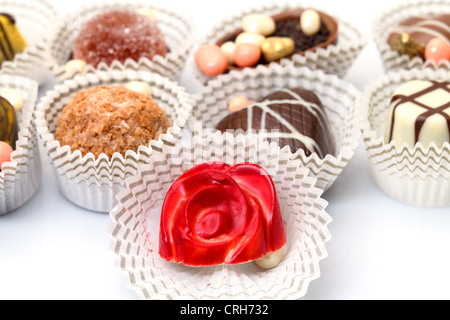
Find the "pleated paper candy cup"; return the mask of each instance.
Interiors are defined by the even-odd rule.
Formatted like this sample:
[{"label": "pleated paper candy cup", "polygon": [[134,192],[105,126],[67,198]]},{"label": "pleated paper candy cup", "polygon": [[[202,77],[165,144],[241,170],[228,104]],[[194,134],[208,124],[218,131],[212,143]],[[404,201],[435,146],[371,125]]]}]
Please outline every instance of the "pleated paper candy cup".
[{"label": "pleated paper candy cup", "polygon": [[450,62],[442,60],[438,63],[431,61],[425,61],[419,57],[411,58],[407,54],[402,55],[392,49],[388,43],[388,38],[393,28],[406,19],[416,16],[450,13],[450,2],[445,0],[402,0],[385,9],[378,14],[374,20],[372,26],[372,35],[381,56],[384,67],[386,72],[404,69],[408,70],[416,68],[429,68],[435,70],[440,68],[450,72]]},{"label": "pleated paper candy cup", "polygon": [[384,134],[387,123],[390,101],[395,90],[404,83],[413,80],[439,80],[450,81],[450,76],[447,70],[413,69],[389,73],[366,87],[359,103],[359,113],[358,117],[362,126],[363,135],[370,162],[370,166],[373,178],[376,183],[384,193],[396,200],[409,205],[421,207],[445,207],[450,206],[450,145],[447,141],[440,149],[434,144],[427,148],[418,142],[413,149],[405,144],[402,148],[396,148],[395,143],[384,144]]},{"label": "pleated paper candy cup", "polygon": [[[308,169],[300,167],[299,161],[291,160],[289,154],[273,144],[261,140],[257,135],[248,136],[216,133],[209,135],[195,136],[190,140],[183,140],[173,143],[173,148],[165,144],[152,151],[148,159],[140,163],[140,169],[137,175],[127,180],[126,188],[117,196],[119,203],[110,213],[112,223],[108,232],[112,239],[111,248],[117,258],[117,265],[126,277],[129,288],[133,289],[141,299],[155,300],[164,299],[242,299],[246,300],[277,299],[297,299],[305,295],[311,281],[320,277],[319,262],[328,255],[324,244],[332,238],[327,227],[332,218],[324,211],[328,203],[320,197],[323,191],[314,187],[315,179],[308,176]],[[270,270],[263,270],[252,263],[231,266],[225,265],[197,268],[188,267],[163,260],[158,254],[160,217],[162,204],[170,187],[184,172],[197,165],[214,161],[226,162],[230,165],[246,162],[258,164],[267,170],[274,180],[287,235],[286,255],[280,265]]]},{"label": "pleated paper candy cup", "polygon": [[315,153],[307,157],[303,149],[291,154],[291,158],[301,160],[301,165],[310,169],[311,175],[317,179],[317,186],[322,189],[327,190],[332,186],[352,158],[360,141],[361,133],[356,121],[356,101],[360,93],[353,85],[333,75],[327,75],[319,70],[312,71],[307,68],[297,68],[293,66],[282,66],[278,64],[274,64],[268,67],[262,66],[252,69],[247,69],[242,72],[233,72],[223,75],[208,83],[198,94],[193,96],[194,103],[192,121],[190,121],[191,132],[214,129],[219,122],[229,114],[228,104],[233,97],[242,96],[252,101],[257,101],[270,94],[280,89],[301,87],[316,93],[324,105],[336,143],[336,154],[321,158]]},{"label": "pleated paper candy cup", "polygon": [[17,91],[24,100],[24,104],[21,110],[17,114],[19,121],[19,138],[16,144],[16,149],[11,156],[11,161],[3,164],[0,173],[0,215],[8,214],[19,208],[29,201],[35,193],[40,185],[42,174],[41,162],[34,118],[34,113],[38,91],[38,84],[33,80],[17,76],[13,76],[0,74],[0,92],[7,89],[12,89]]},{"label": "pleated paper candy cup", "polygon": [[[348,22],[343,13],[330,12],[326,7],[322,7],[317,1],[313,2],[305,1],[274,1],[267,3],[262,3],[256,7],[247,8],[216,24],[194,47],[195,52],[202,44],[213,44],[228,35],[242,28],[242,19],[247,15],[256,13],[270,15],[275,15],[287,10],[312,8],[325,13],[333,17],[338,23],[337,45],[330,45],[325,48],[319,48],[314,51],[306,51],[305,55],[299,54],[295,54],[289,57],[270,64],[278,63],[283,64],[293,62],[295,67],[307,67],[314,70],[318,69],[330,74],[334,74],[343,78],[353,63],[367,43],[368,39],[359,29]],[[192,67],[196,77],[201,82],[205,84],[216,77],[205,76],[192,60]]]},{"label": "pleated paper candy cup", "polygon": [[181,74],[193,44],[194,30],[193,23],[189,17],[173,8],[165,4],[164,6],[150,3],[144,0],[115,0],[111,1],[101,0],[84,5],[76,12],[72,13],[63,20],[62,19],[50,38],[49,45],[53,72],[58,80],[63,81],[72,78],[81,72],[75,69],[66,72],[65,64],[71,59],[74,43],[83,25],[100,13],[117,9],[138,10],[143,8],[150,9],[154,12],[159,28],[164,35],[169,50],[165,57],[158,55],[151,60],[147,58],[141,58],[138,62],[128,58],[124,63],[115,61],[109,66],[104,63],[100,63],[96,69],[89,64],[83,73],[90,73],[96,70],[108,71],[109,70],[118,71],[129,69],[153,72],[174,80]]},{"label": "pleated paper candy cup", "polygon": [[[134,80],[142,81],[148,83],[152,89],[152,97],[165,112],[171,124],[166,135],[161,135],[159,140],[164,141],[166,136],[180,136],[190,116],[191,108],[191,102],[190,97],[183,88],[168,79],[156,74],[131,70],[118,72],[105,72],[99,71],[84,75],[80,75],[57,86],[44,97],[38,106],[36,117],[37,129],[55,172],[60,189],[67,198],[75,204],[89,210],[101,212],[108,212],[116,205],[115,195],[122,189],[126,178],[136,174],[137,166],[142,156],[141,149],[134,151],[127,151],[125,155],[115,153],[111,159],[105,154],[101,154],[97,159],[91,152],[83,157],[80,151],[71,151],[70,146],[61,146],[59,141],[55,140],[55,133],[58,119],[63,109],[73,95],[82,89],[104,85],[113,85],[124,84]],[[156,139],[149,144],[156,144]]]},{"label": "pleated paper candy cup", "polygon": [[48,37],[55,22],[57,16],[57,12],[53,3],[49,0],[36,1],[24,0],[0,0],[0,12],[9,14],[13,16],[16,22],[17,27],[27,42],[28,46],[23,53],[16,54],[13,61],[4,61],[1,68],[2,74],[8,74],[14,76],[20,76],[33,79],[39,83],[43,83],[49,73],[51,66],[49,63],[49,57],[47,49]]}]

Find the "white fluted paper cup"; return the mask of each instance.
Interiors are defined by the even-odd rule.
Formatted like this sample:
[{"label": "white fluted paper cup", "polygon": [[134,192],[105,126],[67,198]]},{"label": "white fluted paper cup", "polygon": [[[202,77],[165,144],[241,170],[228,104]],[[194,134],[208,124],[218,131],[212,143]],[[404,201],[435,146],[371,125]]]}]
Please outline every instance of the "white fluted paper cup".
[{"label": "white fluted paper cup", "polygon": [[333,184],[352,158],[360,141],[361,133],[356,121],[356,101],[360,93],[353,85],[333,75],[328,75],[319,70],[312,71],[307,68],[296,68],[292,66],[273,64],[268,67],[262,66],[252,69],[247,69],[242,72],[231,72],[209,82],[198,94],[193,96],[193,111],[190,126],[192,132],[210,129],[214,129],[219,122],[229,114],[228,104],[233,97],[242,96],[252,101],[257,101],[278,90],[288,88],[296,88],[300,87],[315,92],[324,105],[331,129],[336,141],[336,154],[322,158],[315,153],[307,157],[302,149],[290,154],[293,159],[299,159],[302,165],[310,169],[312,176],[317,179],[317,186],[327,191]]},{"label": "white fluted paper cup", "polygon": [[388,73],[367,86],[358,104],[358,114],[369,159],[372,176],[375,182],[384,193],[396,200],[406,204],[421,207],[443,207],[450,206],[450,144],[446,142],[440,149],[434,144],[426,148],[419,142],[412,148],[405,145],[401,148],[396,148],[395,143],[385,144],[384,137],[392,95],[396,89],[404,83],[413,80],[439,80],[450,81],[450,75],[447,70],[414,69]]},{"label": "white fluted paper cup", "polygon": [[[141,299],[157,300],[166,299],[242,299],[246,300],[275,299],[296,299],[304,296],[311,281],[320,277],[319,262],[328,255],[324,244],[332,238],[327,227],[332,218],[324,211],[328,203],[320,197],[323,191],[314,187],[315,179],[308,176],[308,169],[300,167],[298,160],[291,160],[288,153],[280,149],[276,144],[263,141],[256,135],[237,135],[217,132],[209,135],[195,136],[191,139],[174,142],[173,146],[163,145],[149,152],[150,156],[140,164],[140,169],[137,175],[127,180],[126,188],[117,196],[119,203],[110,213],[112,222],[108,232],[112,239],[111,248],[116,257],[117,265],[126,277],[129,288],[133,289]],[[274,269],[264,271],[252,263],[230,266],[226,265],[198,268],[194,268],[167,262],[159,256],[159,222],[162,204],[171,185],[186,171],[197,165],[214,161],[225,162],[230,165],[248,162],[260,165],[272,176],[277,193],[287,236],[286,255],[282,262]]]},{"label": "white fluted paper cup", "polygon": [[[313,2],[307,1],[275,1],[267,3],[262,3],[259,6],[246,8],[227,18],[215,25],[194,47],[194,51],[198,49],[201,45],[215,43],[224,37],[242,28],[242,20],[246,15],[256,13],[271,15],[275,15],[288,10],[312,8],[325,13],[333,17],[338,24],[337,44],[333,45],[329,45],[325,48],[319,48],[314,51],[307,51],[304,55],[296,54],[289,58],[282,58],[278,63],[284,64],[293,62],[295,67],[307,67],[311,69],[318,69],[330,74],[334,74],[340,77],[344,77],[346,73],[367,43],[368,37],[361,32],[359,28],[349,23],[349,19],[344,18],[344,13],[329,12],[326,7],[320,5],[317,1]],[[206,75],[196,66],[195,61],[191,61],[192,68],[197,79],[204,84],[215,78]]]},{"label": "white fluted paper cup", "polygon": [[[135,175],[143,150],[127,151],[125,156],[116,152],[110,159],[106,154],[102,154],[96,159],[93,154],[89,153],[83,157],[80,151],[71,151],[70,146],[63,146],[54,138],[58,119],[63,109],[73,95],[80,90],[101,85],[112,85],[125,84],[130,81],[136,80],[148,83],[152,89],[152,96],[155,101],[165,112],[171,124],[166,135],[161,135],[159,141],[165,141],[165,136],[180,136],[190,116],[191,108],[190,96],[182,87],[166,78],[159,75],[146,72],[130,70],[123,70],[115,72],[106,72],[98,71],[84,75],[80,75],[57,86],[43,97],[37,109],[36,116],[36,127],[43,144],[56,175],[59,186],[63,194],[74,204],[92,211],[109,212],[116,203],[115,196],[123,187],[125,178]],[[154,140],[150,144],[158,142]]]},{"label": "white fluted paper cup", "polygon": [[19,138],[16,144],[16,149],[11,156],[11,161],[3,164],[0,173],[0,215],[10,213],[27,203],[36,192],[41,182],[42,172],[40,154],[35,125],[34,114],[38,91],[38,83],[31,79],[15,76],[0,74],[0,92],[7,89],[12,89],[18,91],[24,100],[24,104],[22,109],[17,114],[19,121]]},{"label": "white fluted paper cup", "polygon": [[165,57],[158,55],[151,60],[147,58],[141,58],[138,62],[128,58],[124,63],[115,60],[109,67],[104,63],[100,63],[97,68],[88,65],[83,73],[90,73],[96,70],[108,71],[109,70],[120,71],[126,69],[154,72],[173,80],[179,76],[183,69],[194,41],[194,24],[189,17],[168,5],[157,5],[144,0],[100,0],[83,5],[80,9],[75,12],[70,14],[55,27],[49,41],[49,47],[52,65],[52,70],[58,80],[63,81],[72,78],[81,72],[77,70],[66,71],[65,65],[70,59],[73,50],[73,46],[82,26],[98,14],[116,9],[138,10],[144,8],[150,8],[154,13],[159,27],[165,38],[169,50]]},{"label": "white fluted paper cup", "polygon": [[53,3],[49,0],[36,1],[22,0],[0,0],[0,7],[1,12],[10,14],[15,18],[17,26],[23,36],[27,42],[28,46],[23,53],[16,54],[13,61],[7,61],[2,64],[1,70],[3,74],[7,74],[15,76],[20,76],[30,78],[40,83],[44,81],[48,75],[51,66],[49,62],[49,57],[47,47],[48,36],[56,22],[57,12]]},{"label": "white fluted paper cup", "polygon": [[390,47],[388,40],[391,31],[401,22],[406,19],[416,16],[425,16],[423,15],[450,13],[450,5],[449,1],[443,0],[404,0],[396,2],[391,6],[381,11],[375,18],[372,25],[372,35],[381,56],[384,67],[386,72],[404,69],[410,70],[416,68],[442,69],[450,71],[450,61],[442,61],[437,64],[432,61],[425,61],[418,57],[412,59],[407,55],[401,55]]}]

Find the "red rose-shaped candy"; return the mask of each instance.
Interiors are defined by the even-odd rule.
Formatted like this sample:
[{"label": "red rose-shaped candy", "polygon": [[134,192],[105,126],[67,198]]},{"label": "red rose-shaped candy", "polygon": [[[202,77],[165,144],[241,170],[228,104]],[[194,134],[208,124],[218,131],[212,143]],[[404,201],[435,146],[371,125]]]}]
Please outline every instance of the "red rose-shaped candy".
[{"label": "red rose-shaped candy", "polygon": [[263,257],[268,253],[280,250],[286,243],[286,237],[276,192],[273,182],[269,174],[262,168],[254,164],[242,164],[232,167],[223,163],[208,163],[193,168],[180,177],[171,187],[164,202],[161,216],[159,252],[161,257],[168,261],[179,263],[189,266],[209,266],[223,264],[238,264],[256,260]]}]

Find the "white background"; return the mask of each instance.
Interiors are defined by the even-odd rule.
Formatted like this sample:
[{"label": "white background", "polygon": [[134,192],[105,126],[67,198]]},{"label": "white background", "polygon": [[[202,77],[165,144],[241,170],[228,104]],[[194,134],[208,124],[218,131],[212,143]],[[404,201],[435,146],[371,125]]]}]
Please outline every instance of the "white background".
[{"label": "white background", "polygon": [[[333,187],[323,197],[330,202],[327,212],[334,218],[329,227],[333,238],[327,245],[328,257],[321,262],[321,277],[312,282],[304,299],[450,299],[450,208],[430,209],[411,207],[397,202],[384,195],[374,184],[371,178],[364,146],[362,140],[354,158]],[[8,215],[0,217],[0,299],[110,299],[133,300],[138,296],[126,286],[126,281],[114,264],[114,257],[109,250],[110,238],[105,234],[110,222],[108,214],[94,213],[78,208],[63,197],[58,188],[46,154],[43,154],[43,182],[36,195],[23,207]],[[216,22],[245,6],[257,5],[265,0],[189,1],[175,1],[169,0],[165,2],[176,6],[195,19],[198,38]],[[320,7],[326,6],[330,14],[336,9],[347,14],[352,23],[370,36],[371,25],[375,15],[396,1],[391,0],[363,1],[346,0],[336,1],[316,0]],[[384,72],[379,56],[374,44],[371,40],[345,78],[361,90]],[[191,93],[196,93],[199,88],[188,65],[179,82]],[[50,77],[48,81],[41,89],[41,97],[53,84],[54,78]],[[73,6],[57,0],[56,5],[63,11]]]}]

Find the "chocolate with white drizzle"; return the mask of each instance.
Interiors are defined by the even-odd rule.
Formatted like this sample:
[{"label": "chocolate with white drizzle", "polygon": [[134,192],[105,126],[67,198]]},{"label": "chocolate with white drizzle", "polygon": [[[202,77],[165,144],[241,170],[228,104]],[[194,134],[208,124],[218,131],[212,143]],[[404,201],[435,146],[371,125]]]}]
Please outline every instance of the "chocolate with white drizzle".
[{"label": "chocolate with white drizzle", "polygon": [[388,39],[390,45],[394,38],[403,33],[407,33],[411,38],[425,46],[430,40],[436,37],[443,38],[450,42],[450,14],[437,14],[439,15],[416,16],[406,19],[393,29],[392,29]]},{"label": "chocolate with white drizzle", "polygon": [[289,146],[293,153],[297,152],[299,149],[303,149],[307,157],[315,153],[321,158],[325,158],[327,154],[335,155],[335,142],[329,126],[328,119],[323,106],[320,100],[314,92],[300,88],[295,89],[286,89],[275,92],[258,102],[253,104],[246,108],[231,114],[224,118],[215,128],[221,131],[225,132],[229,130],[237,130],[241,129],[245,132],[252,130],[257,132],[269,140],[278,142],[281,148]]},{"label": "chocolate with white drizzle", "polygon": [[404,84],[397,89],[392,97],[385,136],[385,143],[393,141],[398,148],[402,147],[405,143],[412,149],[419,141],[427,148],[433,141],[440,148],[446,142],[450,142],[450,82],[441,81],[413,80]]}]

